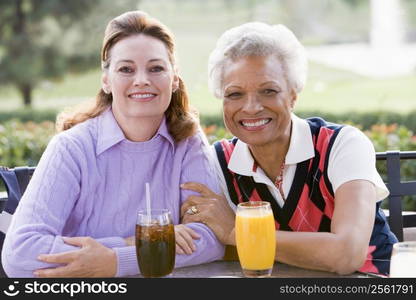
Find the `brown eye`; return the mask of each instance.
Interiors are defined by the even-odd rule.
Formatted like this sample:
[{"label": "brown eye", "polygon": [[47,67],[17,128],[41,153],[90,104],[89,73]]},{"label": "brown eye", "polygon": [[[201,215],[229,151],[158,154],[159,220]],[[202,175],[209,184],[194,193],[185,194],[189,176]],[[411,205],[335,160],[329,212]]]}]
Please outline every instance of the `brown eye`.
[{"label": "brown eye", "polygon": [[126,74],[132,73],[134,72],[133,68],[126,66],[122,66],[124,67],[120,67],[119,70],[121,73],[128,73]]},{"label": "brown eye", "polygon": [[150,72],[156,73],[164,71],[164,68],[161,66],[155,66],[150,68]]},{"label": "brown eye", "polygon": [[270,96],[275,95],[279,92],[273,89],[264,89],[262,93],[267,96]]},{"label": "brown eye", "polygon": [[242,94],[243,93],[237,92],[234,92],[230,93],[226,95],[225,94],[225,98],[233,100],[233,99],[237,99],[241,98]]}]

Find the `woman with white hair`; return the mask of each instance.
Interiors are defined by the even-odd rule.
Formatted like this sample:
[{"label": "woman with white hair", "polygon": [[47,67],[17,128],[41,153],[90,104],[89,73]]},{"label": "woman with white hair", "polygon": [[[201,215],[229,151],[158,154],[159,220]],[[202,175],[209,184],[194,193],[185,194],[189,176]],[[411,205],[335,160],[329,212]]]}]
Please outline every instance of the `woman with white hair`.
[{"label": "woman with white hair", "polygon": [[388,274],[392,244],[398,241],[391,231],[380,208],[381,200],[388,196],[388,191],[375,167],[375,151],[371,141],[355,127],[329,123],[320,118],[300,119],[293,112],[298,96],[305,84],[307,69],[305,50],[291,31],[283,25],[272,26],[255,22],[238,26],[227,31],[221,36],[209,60],[209,77],[210,87],[215,96],[223,100],[223,114],[225,125],[235,138],[215,143],[214,149],[218,172],[225,196],[216,194],[200,183],[187,183],[182,187],[199,192],[200,196],[191,196],[182,207],[183,222],[202,222],[208,225],[225,245],[235,245],[234,222],[236,205],[242,201],[269,201],[274,213],[276,228],[276,260],[303,268],[330,271],[343,274],[359,271]]}]

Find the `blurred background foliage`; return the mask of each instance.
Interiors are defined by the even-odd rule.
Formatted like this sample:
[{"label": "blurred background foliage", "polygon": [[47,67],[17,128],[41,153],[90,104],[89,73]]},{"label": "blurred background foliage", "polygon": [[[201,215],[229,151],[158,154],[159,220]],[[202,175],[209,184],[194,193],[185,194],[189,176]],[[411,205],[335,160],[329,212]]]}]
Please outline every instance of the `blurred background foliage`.
[{"label": "blurred background foliage", "polygon": [[52,137],[55,131],[53,122],[49,121],[45,121],[37,123],[31,121],[27,122],[23,122],[16,120],[10,120],[0,125],[0,165],[5,166],[36,166],[51,137]]},{"label": "blurred background foliage", "polygon": [[[140,0],[74,0],[68,1],[46,0],[0,0],[0,165],[12,166],[23,165],[36,165],[48,142],[54,133],[54,123],[57,113],[67,107],[94,98],[100,86],[100,49],[105,27],[108,21],[125,11],[140,9],[159,19],[172,29],[176,37],[178,68],[188,88],[192,105],[198,109],[202,125],[211,142],[221,138],[231,137],[223,125],[220,100],[214,98],[207,89],[207,59],[218,37],[228,28],[249,21],[262,21],[270,23],[282,23],[288,26],[308,49],[315,46],[369,43],[371,30],[371,0]],[[416,150],[416,87],[416,68],[413,73],[383,78],[374,78],[322,64],[311,60],[309,66],[308,80],[304,91],[299,95],[295,113],[302,117],[320,116],[331,122],[348,123],[361,128],[373,142],[377,151],[395,150]],[[399,0],[402,6],[403,33],[406,43],[416,43],[416,0]],[[416,177],[416,166],[411,163],[404,167],[405,176]]]},{"label": "blurred background foliage", "polygon": [[[170,27],[176,36],[178,64],[179,70],[187,85],[192,103],[200,112],[202,117],[216,115],[221,112],[221,102],[208,93],[206,65],[209,53],[214,48],[216,40],[224,30],[247,21],[263,21],[271,23],[282,23],[292,29],[306,47],[318,45],[336,45],[346,43],[365,43],[369,41],[371,30],[370,0],[157,0],[76,0],[66,1],[44,0],[1,0],[0,5],[0,113],[22,108],[23,98],[25,106],[36,110],[51,109],[60,110],[65,107],[94,97],[100,86],[100,60],[99,55],[105,26],[110,19],[128,10],[141,9],[154,16]],[[414,89],[416,82],[414,74],[395,77],[374,79],[351,72],[330,67],[311,61],[308,82],[297,103],[296,111],[322,111],[336,113],[349,113],[353,111],[387,111],[408,112],[414,109]],[[416,42],[416,0],[401,0],[406,22],[405,34],[407,41]],[[31,97],[25,98],[29,91]]]}]

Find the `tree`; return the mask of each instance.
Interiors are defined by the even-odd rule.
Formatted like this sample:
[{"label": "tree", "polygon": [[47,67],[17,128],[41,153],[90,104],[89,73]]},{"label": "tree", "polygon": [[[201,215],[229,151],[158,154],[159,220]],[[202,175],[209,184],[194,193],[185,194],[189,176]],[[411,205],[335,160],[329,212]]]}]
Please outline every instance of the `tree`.
[{"label": "tree", "polygon": [[[0,0],[0,84],[14,84],[19,91],[25,106],[30,106],[32,101],[32,92],[36,85],[44,79],[59,79],[70,68],[74,70],[87,69],[99,60],[97,50],[93,55],[92,51],[86,51],[81,47],[74,47],[79,41],[72,40],[72,44],[65,41],[66,34],[72,30],[80,20],[85,19],[93,8],[98,4],[98,0],[75,0],[67,1],[45,0]],[[85,31],[78,36],[86,38]]]}]

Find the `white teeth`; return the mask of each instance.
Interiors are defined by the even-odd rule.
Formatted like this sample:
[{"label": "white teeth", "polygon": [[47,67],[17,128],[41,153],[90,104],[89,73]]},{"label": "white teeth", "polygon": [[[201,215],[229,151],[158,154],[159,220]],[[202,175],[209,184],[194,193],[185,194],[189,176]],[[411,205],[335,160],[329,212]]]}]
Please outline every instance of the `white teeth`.
[{"label": "white teeth", "polygon": [[155,96],[154,94],[134,94],[130,95],[130,97],[135,98],[140,98],[138,99],[145,98],[149,98]]},{"label": "white teeth", "polygon": [[262,119],[264,120],[260,120],[255,122],[250,122],[244,121],[242,122],[243,126],[249,127],[253,127],[260,126],[264,125],[270,122],[270,119]]}]

